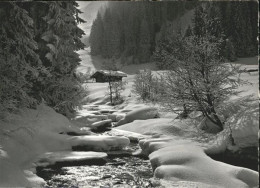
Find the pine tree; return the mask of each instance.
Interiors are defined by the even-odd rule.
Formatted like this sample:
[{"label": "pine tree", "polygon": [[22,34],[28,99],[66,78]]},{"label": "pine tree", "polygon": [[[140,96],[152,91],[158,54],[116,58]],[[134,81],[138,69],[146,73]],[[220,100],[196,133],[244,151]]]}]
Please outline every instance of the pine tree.
[{"label": "pine tree", "polygon": [[104,30],[103,38],[102,53],[103,57],[110,57],[112,56],[112,52],[110,47],[111,43],[111,39],[112,35],[111,36],[112,26],[112,20],[111,16],[110,9],[106,9],[105,13],[104,14],[103,22]]},{"label": "pine tree", "polygon": [[[37,33],[36,37],[39,47],[38,52],[42,61],[44,66],[49,70],[50,76],[46,78],[39,84],[40,86],[41,95],[47,103],[50,106],[59,112],[68,115],[74,111],[75,107],[80,105],[81,99],[85,96],[85,92],[78,81],[75,75],[75,71],[80,61],[79,56],[76,51],[84,48],[84,44],[80,41],[80,37],[85,33],[77,27],[77,21],[82,22],[82,20],[77,16],[79,13],[75,1],[71,1],[69,2],[43,2],[32,8],[30,11],[37,12],[42,19],[35,20],[36,24],[35,31]],[[32,6],[36,4],[29,4]],[[43,10],[49,10],[47,11],[41,11]]]},{"label": "pine tree", "polygon": [[89,39],[91,48],[91,54],[93,55],[97,55],[101,53],[102,52],[103,38],[103,33],[104,31],[102,18],[100,13],[99,12],[96,19],[95,19],[91,28],[91,31]]},{"label": "pine tree", "polygon": [[111,16],[112,22],[111,39],[111,45],[110,47],[112,52],[110,53],[112,53],[112,57],[119,57],[120,51],[121,51],[120,48],[120,44],[121,40],[120,42],[121,37],[120,28],[119,14],[115,11],[113,11]]},{"label": "pine tree", "polygon": [[213,6],[215,5],[211,2],[205,2],[207,3],[202,3],[201,6],[200,6],[195,9],[195,13],[193,21],[193,31],[194,35],[199,36],[203,36],[207,34],[213,35],[217,37],[217,38],[222,37],[224,33],[222,28],[220,11],[217,6]]},{"label": "pine tree", "polygon": [[74,1],[68,2],[2,2],[0,8],[1,23],[0,31],[1,44],[0,53],[1,58],[0,69],[0,105],[1,111],[11,111],[20,107],[31,107],[43,98],[47,104],[59,112],[67,115],[74,110],[76,106],[80,105],[81,99],[85,96],[86,92],[81,86],[76,76],[75,71],[80,61],[79,56],[76,51],[84,48],[84,44],[79,40],[84,32],[76,26],[78,22],[84,22],[77,15],[81,12],[76,8],[78,4]]},{"label": "pine tree", "polygon": [[[133,57],[133,63],[142,62],[146,61],[139,59],[143,46],[139,44],[142,39],[143,31],[141,33],[144,17],[147,23],[149,32],[150,50],[151,54],[156,50],[156,41],[163,40],[162,30],[164,29],[163,26],[167,23],[175,24],[175,20],[180,18],[186,11],[195,8],[194,23],[194,27],[192,33],[198,36],[203,36],[206,32],[217,37],[226,37],[231,45],[225,46],[221,49],[235,50],[235,55],[243,56],[256,55],[257,47],[257,13],[256,2],[166,2],[156,3],[146,2],[134,3],[128,2],[122,3],[114,2],[110,2],[102,19],[104,26],[104,32],[102,44],[102,49],[99,53],[105,57],[121,56],[128,57]],[[233,45],[234,49],[227,47]],[[93,29],[93,35],[97,29]],[[93,43],[93,48],[95,48],[95,44]],[[168,29],[171,27],[167,25]]]},{"label": "pine tree", "polygon": [[248,2],[220,2],[215,4],[220,7],[222,18],[221,20],[222,24],[222,28],[224,29],[226,37],[232,44],[234,48],[236,56],[241,57],[256,55],[257,53],[257,23],[256,19],[257,15],[257,2],[250,1]]},{"label": "pine tree", "polygon": [[33,90],[33,84],[39,77],[39,72],[43,71],[41,68],[41,61],[35,51],[38,47],[34,39],[33,24],[33,20],[29,16],[27,11],[22,8],[19,3],[11,2],[1,2],[0,5],[0,76],[0,109],[1,113],[8,112],[12,112],[16,109],[22,107],[32,107],[37,101],[37,94]]},{"label": "pine tree", "polygon": [[142,21],[140,29],[140,34],[139,51],[139,58],[140,62],[144,63],[145,62],[149,61],[150,55],[151,42],[149,28],[148,24],[145,18]]}]

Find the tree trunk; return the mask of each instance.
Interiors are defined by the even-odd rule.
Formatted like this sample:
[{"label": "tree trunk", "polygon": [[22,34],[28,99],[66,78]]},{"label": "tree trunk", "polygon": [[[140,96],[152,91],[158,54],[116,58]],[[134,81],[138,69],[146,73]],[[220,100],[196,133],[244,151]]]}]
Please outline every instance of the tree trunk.
[{"label": "tree trunk", "polygon": [[[213,103],[209,94],[207,94],[207,102],[209,106],[210,110],[210,114],[209,115],[213,114],[213,119],[214,117],[215,123],[214,120],[213,122],[211,118],[209,118],[210,120],[221,128],[222,131],[223,129],[223,124],[219,118],[217,114],[213,105]],[[208,113],[207,111],[206,113]]]},{"label": "tree trunk", "polygon": [[113,103],[112,91],[112,87],[110,79],[109,80],[109,84],[110,96],[110,100],[112,106]]}]

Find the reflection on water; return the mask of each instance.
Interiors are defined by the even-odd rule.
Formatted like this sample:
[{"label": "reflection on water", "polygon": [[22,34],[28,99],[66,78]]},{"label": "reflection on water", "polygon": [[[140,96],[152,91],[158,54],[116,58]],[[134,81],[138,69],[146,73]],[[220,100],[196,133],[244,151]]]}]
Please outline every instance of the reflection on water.
[{"label": "reflection on water", "polygon": [[98,166],[94,165],[90,166],[77,166],[57,168],[46,168],[37,170],[37,175],[43,178],[47,181],[47,186],[52,187],[138,187],[142,188],[149,187],[156,187],[152,183],[150,179],[153,175],[149,160],[146,160],[139,158],[131,156],[132,157],[109,158],[106,165],[102,166]]},{"label": "reflection on water", "polygon": [[[143,158],[132,156],[126,155],[125,152],[121,152],[125,155],[109,155],[108,159],[106,164],[101,166],[95,165],[73,166],[68,167],[56,168],[37,168],[37,175],[43,178],[47,183],[46,187],[70,187],[100,187],[104,188],[109,187],[132,188],[136,187],[140,188],[159,187],[158,184],[159,184],[157,180],[151,179],[153,176],[152,168],[149,160]],[[139,148],[137,144],[133,144],[131,143],[129,147],[125,151],[134,151]]]}]

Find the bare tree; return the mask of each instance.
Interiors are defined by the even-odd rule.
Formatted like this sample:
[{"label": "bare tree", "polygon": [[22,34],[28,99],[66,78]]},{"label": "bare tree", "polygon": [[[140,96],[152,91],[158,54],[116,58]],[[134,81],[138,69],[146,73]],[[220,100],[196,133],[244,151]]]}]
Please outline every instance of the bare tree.
[{"label": "bare tree", "polygon": [[144,69],[146,70],[141,70],[136,74],[133,86],[133,93],[134,93],[141,97],[142,100],[150,100],[151,98],[151,93],[152,81],[153,77],[151,71],[152,70]]},{"label": "bare tree", "polygon": [[112,58],[112,60],[105,63],[103,67],[108,71],[108,77],[107,75],[109,95],[110,99],[110,103],[113,105],[117,103],[119,103],[123,100],[121,94],[124,89],[125,91],[125,85],[128,83],[125,81],[117,81],[113,79],[114,74],[116,74],[116,70],[117,71],[120,69],[116,62],[114,58]]},{"label": "bare tree", "polygon": [[209,35],[206,35],[201,37],[191,36],[186,38],[176,37],[174,40],[178,47],[173,50],[173,53],[164,58],[171,62],[171,66],[161,77],[161,83],[163,90],[160,95],[162,105],[173,111],[180,110],[175,107],[183,107],[185,112],[194,110],[198,110],[202,112],[204,116],[223,129],[223,123],[219,116],[218,109],[221,103],[230,96],[238,93],[235,89],[239,83],[238,67],[225,63],[223,59],[220,55],[221,40]]}]

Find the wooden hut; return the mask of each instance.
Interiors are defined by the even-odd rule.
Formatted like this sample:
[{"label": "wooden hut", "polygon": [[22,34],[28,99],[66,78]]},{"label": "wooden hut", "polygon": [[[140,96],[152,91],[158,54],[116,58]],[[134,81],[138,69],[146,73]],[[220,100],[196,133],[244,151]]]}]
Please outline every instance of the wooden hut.
[{"label": "wooden hut", "polygon": [[99,70],[95,72],[90,78],[94,79],[97,81],[95,82],[100,82],[104,83],[105,82],[110,82],[108,81],[113,82],[122,81],[123,76],[124,77],[128,77],[126,76],[128,75],[123,72],[119,71],[103,70]]}]

